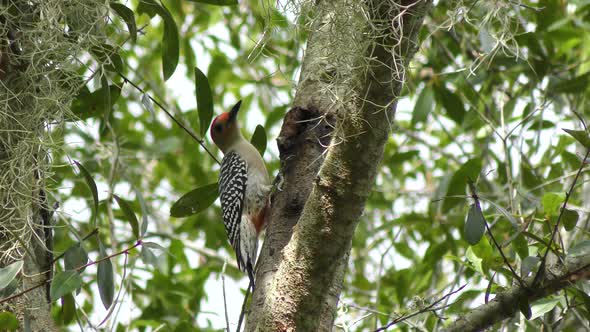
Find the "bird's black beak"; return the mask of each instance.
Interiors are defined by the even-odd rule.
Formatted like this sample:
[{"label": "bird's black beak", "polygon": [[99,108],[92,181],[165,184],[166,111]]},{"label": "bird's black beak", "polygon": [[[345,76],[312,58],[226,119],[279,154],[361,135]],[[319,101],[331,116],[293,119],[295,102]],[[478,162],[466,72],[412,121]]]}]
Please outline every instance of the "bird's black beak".
[{"label": "bird's black beak", "polygon": [[240,110],[241,102],[243,101],[239,100],[232,108],[230,112],[229,118],[229,122],[230,122],[234,121],[237,117],[238,111]]}]

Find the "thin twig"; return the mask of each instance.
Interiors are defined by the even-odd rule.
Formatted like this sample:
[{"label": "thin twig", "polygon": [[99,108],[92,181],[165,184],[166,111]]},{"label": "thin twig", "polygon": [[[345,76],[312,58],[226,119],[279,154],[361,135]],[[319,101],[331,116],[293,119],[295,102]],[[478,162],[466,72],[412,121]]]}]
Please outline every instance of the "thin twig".
[{"label": "thin twig", "polygon": [[221,274],[222,284],[222,291],[223,297],[224,309],[226,324],[226,332],[230,332],[230,328],[229,321],[226,296],[225,281],[225,272],[227,264],[227,263],[228,262],[224,261]]},{"label": "thin twig", "polygon": [[124,75],[118,72],[116,73],[126,82],[132,85],[135,89],[144,94],[155,104],[163,111],[164,111],[167,116],[190,136],[201,145],[201,146],[209,155],[216,163],[220,164],[219,160],[213,155],[205,145],[203,139],[201,139],[187,127],[178,120],[159,102],[148,94],[140,87]]},{"label": "thin twig", "polygon": [[248,287],[249,288],[247,288],[243,303],[237,327],[236,332],[240,332],[242,322],[245,315],[246,306],[247,302],[249,296],[253,285],[252,281],[251,279]]},{"label": "thin twig", "polygon": [[21,296],[29,292],[42,286],[51,281],[51,279],[48,279],[43,282],[34,286],[31,287],[14,295],[8,297],[1,300],[0,299],[0,304],[7,302],[13,299]]},{"label": "thin twig", "polygon": [[[465,265],[460,265],[459,269],[455,278],[455,279],[451,285],[450,291],[454,291],[454,288],[458,286],[460,283],[462,275],[463,277],[463,272],[465,268]],[[443,307],[439,315],[444,317],[445,309],[448,307],[449,303],[450,297],[447,297],[443,303]],[[435,322],[435,328],[432,330],[437,330],[438,325],[442,319],[440,319]]]},{"label": "thin twig", "polygon": [[[502,256],[503,260],[519,283],[521,287],[525,288],[525,285],[523,281],[513,268],[504,254],[502,248],[496,240],[487,222],[484,217],[484,224],[487,231],[495,246]],[[475,186],[472,180],[468,180],[468,185],[471,192],[471,197],[475,202],[477,210],[478,209],[481,211],[480,201],[478,195],[477,195]]]},{"label": "thin twig", "polygon": [[542,259],[538,270],[532,283],[533,287],[537,286],[543,272],[545,268],[547,256],[552,245],[556,234],[558,230],[561,219],[566,209],[568,201],[572,194],[578,179],[583,169],[590,154],[590,148],[588,148],[576,175],[566,195],[556,222],[551,234],[549,242]]},{"label": "thin twig", "polygon": [[512,274],[517,280],[521,287],[525,288],[526,287],[523,281],[519,275],[516,272],[508,261],[506,256],[504,255],[503,251],[493,235],[490,228],[489,227],[488,223],[487,223],[484,218],[484,223],[487,231],[495,246],[498,250],[503,258],[504,262],[508,267],[512,273]]},{"label": "thin twig", "polygon": [[142,241],[138,240],[134,245],[130,247],[113,254],[104,257],[95,261],[86,264],[75,269],[77,271],[81,270],[89,266],[95,265],[101,262],[123,254],[126,254],[131,250],[137,247],[142,245]]},{"label": "thin twig", "polygon": [[[86,240],[96,234],[98,234],[98,228],[96,228],[93,230],[83,238],[82,239],[80,242],[82,242]],[[63,257],[65,254],[67,250],[66,250],[52,260],[51,264],[53,264]]]},{"label": "thin twig", "polygon": [[[74,270],[79,271],[89,266],[95,265],[101,262],[123,254],[127,254],[130,250],[142,245],[142,241],[138,240],[134,245],[130,247],[111,255],[104,257],[100,259],[81,266]],[[17,298],[29,292],[46,284],[47,283],[52,281],[52,279],[48,279],[40,283],[18,293],[3,299],[0,299],[0,304],[7,302],[15,298]]]},{"label": "thin twig", "polygon": [[[392,240],[390,245],[381,256],[378,267],[378,277],[376,281],[376,287],[374,309],[376,312],[379,308],[380,298],[379,294],[381,289],[382,275],[383,266],[385,258],[391,248],[393,248],[397,236],[401,233],[404,228],[400,228],[399,230]],[[373,328],[377,330],[378,320],[377,315],[374,315],[374,324]]]},{"label": "thin twig", "polygon": [[113,159],[109,173],[108,180],[108,196],[106,200],[107,216],[108,216],[109,228],[111,239],[111,249],[114,251],[118,244],[116,235],[115,234],[115,219],[113,211],[113,198],[115,186],[116,186],[115,179],[119,162],[120,151],[119,140],[114,129],[108,124],[110,130],[113,137],[115,151],[114,152]]},{"label": "thin twig", "polygon": [[449,305],[445,305],[441,307],[436,307],[438,304],[451,296],[457,293],[467,286],[467,283],[459,288],[443,296],[428,306],[424,308],[414,312],[410,314],[405,315],[395,319],[386,325],[375,330],[374,332],[378,332],[383,331],[396,324],[425,312],[438,310],[448,306]]}]

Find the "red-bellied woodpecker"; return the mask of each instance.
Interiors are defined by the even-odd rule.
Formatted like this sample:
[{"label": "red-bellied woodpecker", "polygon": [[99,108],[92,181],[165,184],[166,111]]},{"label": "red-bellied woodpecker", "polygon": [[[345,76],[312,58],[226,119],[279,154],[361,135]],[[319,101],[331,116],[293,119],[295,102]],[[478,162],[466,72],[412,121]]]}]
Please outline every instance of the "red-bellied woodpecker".
[{"label": "red-bellied woodpecker", "polygon": [[214,143],[224,152],[219,178],[219,189],[223,219],[229,240],[236,253],[239,270],[247,272],[251,282],[254,286],[254,269],[257,257],[258,235],[265,226],[269,201],[268,197],[271,189],[268,173],[263,160],[257,149],[244,138],[240,131],[237,119],[237,114],[240,108],[241,100],[231,110],[216,117],[212,123],[210,133]]}]

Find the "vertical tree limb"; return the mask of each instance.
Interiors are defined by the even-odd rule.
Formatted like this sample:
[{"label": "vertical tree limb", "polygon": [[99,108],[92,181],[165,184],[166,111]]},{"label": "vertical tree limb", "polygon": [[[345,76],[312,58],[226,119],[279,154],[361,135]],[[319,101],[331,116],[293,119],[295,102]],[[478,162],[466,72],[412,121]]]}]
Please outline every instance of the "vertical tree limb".
[{"label": "vertical tree limb", "polygon": [[[369,1],[361,3],[339,0],[330,2],[320,2],[316,7],[317,12],[302,68],[302,74],[295,101],[296,108],[288,114],[278,141],[285,181],[283,191],[274,198],[271,222],[261,256],[257,276],[259,286],[254,293],[252,311],[247,323],[247,331],[328,331],[332,329],[353,234],[373,185],[385,144],[390,133],[395,112],[395,101],[402,88],[405,67],[417,49],[416,37],[431,1]],[[332,139],[318,173],[318,166],[325,145],[313,137],[321,126],[330,127],[321,121],[310,129],[309,124],[301,129],[303,117],[297,117],[297,110],[307,112],[308,118],[337,119]],[[284,149],[286,141],[291,150]]]}]

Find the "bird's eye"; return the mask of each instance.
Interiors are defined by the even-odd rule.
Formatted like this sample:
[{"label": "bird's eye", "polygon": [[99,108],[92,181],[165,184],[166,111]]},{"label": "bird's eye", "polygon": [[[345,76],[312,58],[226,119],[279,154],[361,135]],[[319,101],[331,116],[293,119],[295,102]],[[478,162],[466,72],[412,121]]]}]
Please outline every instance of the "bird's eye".
[{"label": "bird's eye", "polygon": [[214,128],[217,132],[221,132],[222,130],[222,124],[219,123],[215,125]]}]

